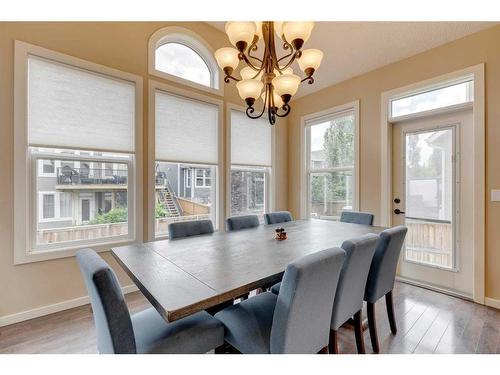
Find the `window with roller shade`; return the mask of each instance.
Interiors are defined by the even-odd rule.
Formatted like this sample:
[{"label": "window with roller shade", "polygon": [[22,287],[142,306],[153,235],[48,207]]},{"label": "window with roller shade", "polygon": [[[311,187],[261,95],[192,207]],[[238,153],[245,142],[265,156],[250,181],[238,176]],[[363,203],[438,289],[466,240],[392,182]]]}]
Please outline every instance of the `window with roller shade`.
[{"label": "window with roller shade", "polygon": [[[120,72],[96,65],[96,70],[91,69],[94,64],[16,41],[16,57],[24,56],[20,71],[24,66],[26,85],[22,99],[25,115],[24,129],[16,133],[16,146],[20,155],[23,147],[27,156],[23,189],[28,197],[33,197],[33,204],[18,207],[19,211],[26,210],[26,242],[22,262],[26,262],[26,256],[51,253],[52,259],[59,250],[64,257],[64,251],[86,246],[128,242],[135,239],[136,233],[133,216],[136,209],[134,202],[136,139],[136,112],[137,80],[123,78]],[[20,135],[24,132],[27,136],[21,140]],[[17,87],[21,86],[21,82],[16,82]]]},{"label": "window with roller shade", "polygon": [[168,235],[168,224],[173,222],[206,219],[210,219],[217,229],[217,182],[219,155],[218,141],[219,113],[219,105],[157,89],[154,91],[155,135],[155,192],[154,196],[155,232],[155,238]]},{"label": "window with roller shade", "polygon": [[272,147],[273,141],[272,128],[266,119],[249,119],[244,112],[232,109],[230,117],[231,129],[231,149],[230,212],[230,216],[257,214],[263,222],[263,214],[269,210],[272,163]]}]

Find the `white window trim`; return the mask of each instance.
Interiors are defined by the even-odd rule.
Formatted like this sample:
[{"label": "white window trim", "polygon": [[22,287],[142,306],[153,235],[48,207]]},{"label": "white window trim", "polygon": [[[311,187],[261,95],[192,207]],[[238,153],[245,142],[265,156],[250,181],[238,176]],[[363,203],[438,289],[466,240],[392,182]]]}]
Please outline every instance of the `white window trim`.
[{"label": "white window trim", "polygon": [[[196,33],[188,29],[175,26],[169,26],[158,30],[150,37],[148,48],[148,71],[150,75],[173,82],[178,83],[197,89],[221,96],[224,96],[224,77],[218,66],[214,56],[214,50],[209,43]],[[198,54],[206,63],[211,73],[212,87],[208,86],[157,70],[155,66],[155,55],[157,47],[169,42],[182,44],[190,48]]]},{"label": "white window trim", "polygon": [[57,168],[60,167],[60,163],[57,161],[54,162],[54,172],[52,173],[45,173],[43,170],[44,164],[42,163],[46,160],[38,160],[38,176],[41,177],[57,177]]},{"label": "white window trim", "polygon": [[[73,220],[73,217],[64,217],[60,215],[60,196],[62,192],[52,191],[39,191],[38,194],[39,198],[38,199],[38,222],[51,222],[66,221]],[[43,195],[54,195],[54,218],[43,218]]]},{"label": "white window trim", "polygon": [[[396,98],[427,90],[431,87],[445,86],[451,82],[462,80],[466,77],[471,77],[474,81],[473,109],[474,151],[474,172],[473,176],[474,182],[474,223],[472,228],[474,241],[474,283],[473,296],[474,302],[482,304],[489,302],[485,295],[485,205],[486,201],[485,186],[485,64],[481,63],[467,68],[418,82],[381,93],[381,116],[380,120],[381,128],[381,185],[380,214],[379,225],[390,226],[392,221],[392,127],[394,119],[390,119],[390,100]],[[433,114],[447,112],[451,109],[446,107],[438,110]],[[425,115],[429,114],[428,110]]]},{"label": "white window trim", "polygon": [[[276,127],[278,123],[271,125],[271,166],[245,165],[232,165],[231,156],[231,111],[234,110],[246,113],[246,107],[227,102],[226,107],[226,152],[226,197],[226,217],[231,217],[231,172],[235,167],[237,171],[240,167],[245,167],[245,170],[253,170],[251,168],[266,168],[266,175],[265,198],[264,213],[275,211],[276,209],[276,196],[277,192],[276,179]],[[258,169],[259,173],[263,170]],[[265,115],[263,118],[267,118]]]},{"label": "white window trim", "polygon": [[308,127],[307,123],[322,117],[333,117],[349,111],[354,111],[354,165],[353,176],[354,180],[353,199],[353,210],[359,210],[359,143],[359,99],[352,102],[337,106],[318,112],[306,115],[301,117],[301,163],[300,174],[301,186],[300,215],[301,219],[310,219],[310,203],[309,198],[310,194],[309,179],[309,174],[316,172],[330,172],[346,170],[352,170],[353,168],[346,168],[340,167],[334,168],[312,169],[310,166],[310,144]]},{"label": "white window trim", "polygon": [[[148,126],[148,142],[149,146],[148,151],[148,181],[152,181],[151,186],[148,192],[148,230],[147,237],[149,241],[153,241],[168,238],[167,235],[155,236],[155,204],[156,200],[155,193],[155,173],[156,153],[155,147],[156,143],[156,136],[155,132],[156,126],[155,119],[156,91],[163,91],[167,93],[200,101],[217,106],[218,110],[218,162],[213,164],[188,161],[170,160],[157,160],[161,162],[192,164],[195,166],[202,165],[213,166],[217,167],[216,176],[211,180],[216,182],[215,194],[216,204],[214,205],[215,213],[215,218],[214,227],[218,230],[224,227],[224,214],[223,216],[225,202],[224,197],[223,171],[224,166],[223,159],[224,152],[223,143],[224,128],[223,127],[223,101],[203,94],[196,93],[190,90],[183,89],[150,79],[148,83],[149,87],[148,114],[149,121]],[[191,186],[195,186],[192,182]]]},{"label": "white window trim", "polygon": [[[142,153],[142,77],[40,47],[16,40],[15,44],[14,99],[14,256],[14,264],[21,264],[74,256],[78,249],[90,246],[97,251],[109,251],[111,245],[116,246],[124,245],[142,241]],[[135,84],[135,152],[131,154],[129,173],[129,199],[128,203],[129,215],[129,229],[127,238],[122,237],[116,238],[111,237],[98,240],[62,243],[43,249],[39,247],[34,251],[33,240],[35,236],[37,215],[34,214],[36,198],[36,165],[33,161],[37,159],[30,156],[28,148],[27,99],[28,55],[33,55],[131,82]],[[73,160],[70,154],[53,154],[53,159],[62,158],[66,160]],[[113,151],[101,150],[101,151],[113,153]],[[85,157],[79,156],[80,160]]]},{"label": "white window trim", "polygon": [[[197,168],[195,170],[195,188],[211,188],[211,185],[207,185],[206,182],[207,180],[211,180],[211,177],[207,177],[206,175],[207,169]],[[200,170],[202,171],[202,176],[200,177],[197,176],[197,171]],[[202,178],[202,184],[200,185],[198,185],[198,178]]]}]

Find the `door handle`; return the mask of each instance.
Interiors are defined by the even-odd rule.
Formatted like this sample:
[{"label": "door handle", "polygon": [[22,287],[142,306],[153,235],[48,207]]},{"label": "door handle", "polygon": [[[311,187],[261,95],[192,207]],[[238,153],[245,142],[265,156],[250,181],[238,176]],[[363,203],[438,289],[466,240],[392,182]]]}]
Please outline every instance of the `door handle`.
[{"label": "door handle", "polygon": [[401,209],[396,208],[395,210],[394,208],[394,213],[398,215],[401,214],[405,214],[405,212],[400,210]]}]

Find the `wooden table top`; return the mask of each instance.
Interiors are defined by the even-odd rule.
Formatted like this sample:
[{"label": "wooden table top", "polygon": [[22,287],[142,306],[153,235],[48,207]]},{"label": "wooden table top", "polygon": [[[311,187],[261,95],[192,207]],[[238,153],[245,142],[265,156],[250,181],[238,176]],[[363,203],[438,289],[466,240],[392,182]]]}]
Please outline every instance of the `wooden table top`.
[{"label": "wooden table top", "polygon": [[[238,297],[264,285],[269,285],[280,280],[287,264],[302,256],[333,247],[341,247],[342,241],[369,233],[377,234],[385,228],[323,220],[299,220],[275,225],[264,225],[254,228],[231,232],[217,232],[213,234],[170,240],[159,241],[113,248],[112,253],[119,263],[150,302],[167,321],[173,321]],[[274,240],[275,229],[281,226],[287,231],[288,239],[284,241]]]}]

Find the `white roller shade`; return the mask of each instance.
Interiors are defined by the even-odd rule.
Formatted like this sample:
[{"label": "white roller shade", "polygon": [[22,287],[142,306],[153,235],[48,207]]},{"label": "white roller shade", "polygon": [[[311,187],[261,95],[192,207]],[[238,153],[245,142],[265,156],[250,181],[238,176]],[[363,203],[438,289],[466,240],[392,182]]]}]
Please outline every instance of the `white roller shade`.
[{"label": "white roller shade", "polygon": [[271,126],[267,119],[250,119],[245,113],[235,110],[231,110],[231,163],[238,165],[271,166],[272,162],[271,137]]},{"label": "white roller shade", "polygon": [[167,93],[163,91],[156,91],[155,98],[156,148],[156,160],[177,161],[218,164],[218,106],[211,104]]},{"label": "white roller shade", "polygon": [[130,152],[134,152],[135,102],[135,86],[132,82],[102,75],[74,67],[33,56],[29,56],[28,85],[28,100],[29,144],[40,146],[76,148]]}]

